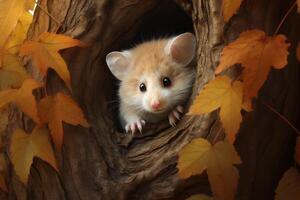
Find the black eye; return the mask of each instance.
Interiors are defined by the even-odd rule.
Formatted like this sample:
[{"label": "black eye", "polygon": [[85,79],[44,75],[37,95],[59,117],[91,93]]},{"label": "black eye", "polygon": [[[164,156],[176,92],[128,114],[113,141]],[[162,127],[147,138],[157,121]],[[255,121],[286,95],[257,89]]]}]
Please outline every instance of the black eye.
[{"label": "black eye", "polygon": [[143,83],[141,83],[139,87],[139,88],[141,92],[145,92],[146,90],[146,85]]},{"label": "black eye", "polygon": [[171,86],[171,81],[168,77],[164,77],[163,80],[163,85],[164,87],[168,87]]}]

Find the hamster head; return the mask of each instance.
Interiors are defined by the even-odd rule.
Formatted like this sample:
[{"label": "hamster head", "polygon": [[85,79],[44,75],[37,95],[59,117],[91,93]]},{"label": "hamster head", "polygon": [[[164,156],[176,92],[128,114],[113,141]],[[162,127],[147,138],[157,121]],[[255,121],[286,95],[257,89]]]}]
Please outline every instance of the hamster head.
[{"label": "hamster head", "polygon": [[143,43],[130,50],[119,52],[112,52],[107,55],[106,61],[109,68],[116,78],[121,81],[119,91],[119,95],[122,103],[131,108],[137,112],[141,112],[160,113],[167,112],[175,106],[185,102],[189,95],[194,78],[194,69],[188,65],[194,58],[196,46],[196,40],[193,34],[189,33],[185,33],[173,38],[156,40]]}]

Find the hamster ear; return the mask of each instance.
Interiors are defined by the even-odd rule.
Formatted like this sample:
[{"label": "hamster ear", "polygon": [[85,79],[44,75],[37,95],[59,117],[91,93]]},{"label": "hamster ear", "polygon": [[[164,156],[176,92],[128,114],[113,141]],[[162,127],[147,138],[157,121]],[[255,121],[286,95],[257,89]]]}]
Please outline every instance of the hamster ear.
[{"label": "hamster ear", "polygon": [[112,73],[117,79],[122,80],[123,76],[127,70],[129,65],[130,53],[129,51],[120,52],[116,51],[114,51],[106,55],[106,62],[109,68]]},{"label": "hamster ear", "polygon": [[173,61],[177,63],[185,66],[190,63],[193,59],[195,55],[196,45],[196,39],[193,33],[183,33],[169,40],[165,48],[165,53],[170,56]]}]

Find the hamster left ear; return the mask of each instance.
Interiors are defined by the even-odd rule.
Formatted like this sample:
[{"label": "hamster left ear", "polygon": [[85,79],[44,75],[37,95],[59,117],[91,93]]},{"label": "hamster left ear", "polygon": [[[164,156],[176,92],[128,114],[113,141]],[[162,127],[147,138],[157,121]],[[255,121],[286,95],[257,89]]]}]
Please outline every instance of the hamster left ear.
[{"label": "hamster left ear", "polygon": [[106,62],[109,68],[112,73],[117,79],[122,80],[124,75],[127,72],[129,63],[130,56],[130,52],[129,51],[117,52],[119,51],[114,51],[106,55]]},{"label": "hamster left ear", "polygon": [[195,55],[196,45],[196,39],[193,33],[184,33],[170,39],[164,49],[166,54],[171,57],[172,60],[177,63],[185,66],[189,64],[193,59]]}]

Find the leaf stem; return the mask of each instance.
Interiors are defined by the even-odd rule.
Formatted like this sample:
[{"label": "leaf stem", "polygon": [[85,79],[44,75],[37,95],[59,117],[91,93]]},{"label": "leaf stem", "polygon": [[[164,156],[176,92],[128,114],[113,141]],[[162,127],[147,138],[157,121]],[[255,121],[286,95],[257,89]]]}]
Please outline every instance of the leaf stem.
[{"label": "leaf stem", "polygon": [[61,25],[61,21],[60,23],[58,20],[57,21],[53,15],[52,15],[38,3],[36,1],[36,5],[44,12],[54,21],[59,25]]},{"label": "leaf stem", "polygon": [[275,30],[274,35],[276,35],[279,31],[286,19],[296,5],[297,4],[297,0],[296,0],[289,9],[286,13],[277,27],[276,32]]},{"label": "leaf stem", "polygon": [[271,106],[259,99],[257,99],[258,101],[259,102],[270,110],[274,113],[282,120],[287,124],[299,135],[300,135],[300,131],[284,116],[277,111]]},{"label": "leaf stem", "polygon": [[217,132],[212,141],[213,146],[217,141],[218,143],[218,139],[221,133],[222,133],[222,129],[223,129],[221,125]]}]

